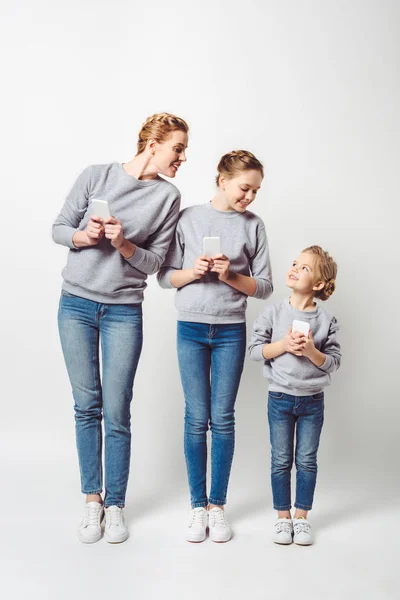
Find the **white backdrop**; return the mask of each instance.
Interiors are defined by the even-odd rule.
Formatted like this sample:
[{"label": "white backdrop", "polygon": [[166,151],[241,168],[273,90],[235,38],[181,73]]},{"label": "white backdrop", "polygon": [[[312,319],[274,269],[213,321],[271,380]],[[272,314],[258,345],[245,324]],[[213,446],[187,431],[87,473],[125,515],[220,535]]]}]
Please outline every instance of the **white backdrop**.
[{"label": "white backdrop", "polygon": [[[52,244],[51,226],[75,177],[88,164],[128,160],[135,152],[137,132],[147,116],[160,111],[175,112],[191,125],[188,158],[174,182],[182,192],[182,206],[206,202],[213,196],[217,161],[224,152],[240,148],[250,149],[265,164],[266,178],[252,209],[265,220],[271,253],[275,288],[271,303],[287,294],[283,279],[290,262],[305,245],[320,244],[338,260],[337,291],[325,307],[340,320],[343,362],[326,394],[326,418],[320,450],[320,473],[316,501],[325,495],[337,522],[375,507],[388,514],[398,500],[398,455],[399,409],[397,353],[399,330],[397,312],[399,255],[395,242],[398,223],[400,105],[399,3],[388,0],[314,0],[188,2],[68,1],[2,2],[1,44],[3,57],[2,162],[3,233],[2,238],[2,397],[1,440],[4,499],[32,503],[42,528],[54,497],[61,513],[81,511],[71,395],[58,339],[56,313],[66,249]],[[137,515],[147,507],[167,506],[181,498],[183,508],[188,504],[182,445],[183,400],[176,361],[174,292],[161,290],[152,276],[144,302],[145,342],[136,380],[132,409],[133,437],[132,471],[127,508]],[[229,498],[235,518],[270,507],[268,430],[265,412],[267,388],[259,365],[247,360],[237,403],[237,442]],[[248,333],[264,302],[249,299]],[[55,512],[51,530],[60,527]]]}]

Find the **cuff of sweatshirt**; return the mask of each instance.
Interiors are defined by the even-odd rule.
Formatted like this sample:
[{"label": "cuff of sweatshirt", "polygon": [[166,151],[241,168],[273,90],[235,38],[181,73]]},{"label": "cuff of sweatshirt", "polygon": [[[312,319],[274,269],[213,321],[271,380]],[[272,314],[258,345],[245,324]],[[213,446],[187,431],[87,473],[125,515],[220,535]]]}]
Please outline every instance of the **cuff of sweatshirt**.
[{"label": "cuff of sweatshirt", "polygon": [[258,299],[266,299],[271,295],[273,291],[273,287],[271,282],[267,280],[263,279],[258,279],[254,278],[256,283],[256,288],[255,292],[252,297]]},{"label": "cuff of sweatshirt", "polygon": [[145,262],[146,258],[146,254],[145,250],[135,245],[135,251],[133,255],[129,258],[124,259],[131,265],[131,266],[140,270],[140,266]]},{"label": "cuff of sweatshirt", "polygon": [[252,360],[265,362],[266,359],[264,358],[263,353],[262,354],[263,350],[264,343],[251,347],[253,348],[250,351],[250,357]]},{"label": "cuff of sweatshirt", "polygon": [[327,373],[329,373],[332,367],[333,358],[331,356],[327,355],[325,355],[325,360],[323,364],[318,367],[318,368]]},{"label": "cuff of sweatshirt", "polygon": [[176,270],[172,268],[161,268],[157,276],[159,285],[163,288],[166,289],[176,289],[174,285],[173,285],[170,280],[171,278],[171,274]]},{"label": "cuff of sweatshirt", "polygon": [[59,239],[59,243],[71,249],[76,250],[80,250],[80,248],[76,247],[73,242],[73,237],[78,230],[78,229],[70,227],[64,227],[62,232],[58,239]]}]

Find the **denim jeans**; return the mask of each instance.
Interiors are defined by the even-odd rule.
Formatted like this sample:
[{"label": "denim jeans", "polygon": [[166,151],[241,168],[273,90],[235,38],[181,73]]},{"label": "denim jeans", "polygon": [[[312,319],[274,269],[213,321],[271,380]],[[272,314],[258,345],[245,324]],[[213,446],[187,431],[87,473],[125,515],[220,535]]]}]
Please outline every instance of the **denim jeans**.
[{"label": "denim jeans", "polygon": [[320,392],[314,395],[298,397],[278,392],[269,392],[268,401],[268,415],[272,453],[271,458],[271,480],[274,509],[280,511],[289,510],[291,506],[291,471],[293,463],[295,430],[296,436],[295,462],[296,466],[296,494],[295,507],[304,510],[311,510],[313,502],[317,473],[317,454],[324,417],[324,393]]},{"label": "denim jeans", "polygon": [[[112,304],[102,304],[63,292],[61,296],[58,316],[59,332],[65,361],[72,389],[74,399],[76,438],[80,469],[82,493],[87,494],[101,494],[103,487],[102,456],[102,430],[101,421],[104,416],[104,428],[105,506],[115,505],[124,507],[129,473],[131,440],[130,423],[130,407],[134,378],[142,347],[142,305]],[[101,344],[102,372],[100,377],[99,340]]]},{"label": "denim jeans", "polygon": [[[242,372],[246,348],[246,323],[209,325],[208,324],[178,321],[177,336],[178,359],[185,400],[185,416],[184,447],[192,507],[204,507],[211,503],[217,505],[225,505],[235,441],[235,427],[234,406]],[[211,457],[211,491],[208,499],[206,484],[207,454],[207,445],[206,434],[210,427],[212,436]]]}]

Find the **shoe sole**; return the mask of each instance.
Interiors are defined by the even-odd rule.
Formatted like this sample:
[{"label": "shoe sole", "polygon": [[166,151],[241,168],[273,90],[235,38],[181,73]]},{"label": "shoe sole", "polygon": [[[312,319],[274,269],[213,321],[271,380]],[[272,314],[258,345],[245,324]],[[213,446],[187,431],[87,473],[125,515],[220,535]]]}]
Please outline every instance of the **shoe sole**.
[{"label": "shoe sole", "polygon": [[281,541],[273,540],[274,543],[280,545],[291,545],[293,542],[293,540],[287,541]]},{"label": "shoe sole", "polygon": [[212,534],[209,535],[211,541],[215,542],[216,543],[225,543],[231,540],[232,539],[232,535],[231,535],[227,538],[219,538],[219,537]]},{"label": "shoe sole", "polygon": [[129,536],[128,532],[127,534],[117,539],[110,539],[105,533],[104,538],[107,543],[113,544],[117,544],[125,542],[128,538]]},{"label": "shoe sole", "polygon": [[78,540],[82,543],[86,544],[90,544],[98,542],[101,538],[102,537],[101,532],[100,533],[97,537],[92,539],[88,539],[83,537],[78,533]]},{"label": "shoe sole", "polygon": [[297,545],[304,546],[309,546],[313,544],[312,540],[311,542],[303,542],[295,541],[293,542]]},{"label": "shoe sole", "polygon": [[206,540],[206,535],[203,536],[205,537],[199,537],[193,536],[194,537],[187,536],[185,540],[191,543],[200,543]]}]

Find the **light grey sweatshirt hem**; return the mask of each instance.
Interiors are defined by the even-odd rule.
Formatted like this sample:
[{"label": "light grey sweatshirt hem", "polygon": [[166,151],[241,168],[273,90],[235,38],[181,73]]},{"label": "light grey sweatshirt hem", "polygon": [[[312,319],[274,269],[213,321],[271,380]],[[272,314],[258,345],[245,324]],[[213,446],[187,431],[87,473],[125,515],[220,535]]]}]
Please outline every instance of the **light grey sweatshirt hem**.
[{"label": "light grey sweatshirt hem", "polygon": [[143,290],[136,290],[124,292],[119,291],[115,295],[111,294],[102,294],[98,292],[89,290],[76,285],[71,284],[64,280],[62,286],[62,290],[85,299],[104,304],[133,304],[138,305],[142,303],[144,296]]},{"label": "light grey sweatshirt hem", "polygon": [[240,323],[245,322],[245,313],[231,314],[216,315],[196,312],[192,312],[178,311],[178,321],[191,322],[203,323],[210,324],[227,324]]},{"label": "light grey sweatshirt hem", "polygon": [[294,396],[307,396],[314,395],[320,393],[324,391],[324,387],[302,388],[296,388],[280,386],[273,383],[269,383],[269,392],[288,394]]}]

